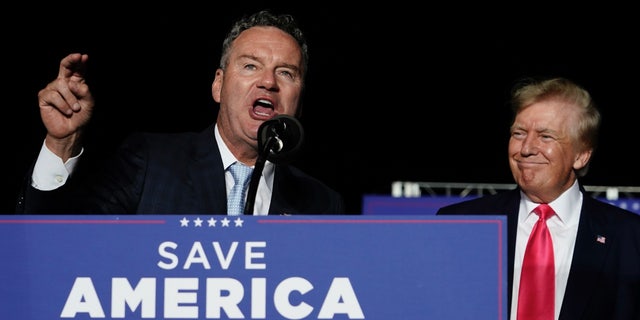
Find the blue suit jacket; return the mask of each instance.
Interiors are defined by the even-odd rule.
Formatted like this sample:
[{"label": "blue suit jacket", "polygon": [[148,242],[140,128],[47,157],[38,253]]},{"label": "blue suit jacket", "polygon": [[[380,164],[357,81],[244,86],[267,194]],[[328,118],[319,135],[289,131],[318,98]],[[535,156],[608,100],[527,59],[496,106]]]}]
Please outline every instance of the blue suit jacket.
[{"label": "blue suit jacket", "polygon": [[[63,187],[53,191],[39,191],[31,187],[26,178],[24,191],[20,194],[17,205],[17,213],[32,213],[149,214],[226,214],[226,190],[223,165],[214,135],[214,124],[199,133],[175,133],[171,134],[149,133],[137,133],[132,135],[123,143],[112,161],[103,166],[84,165],[90,161],[81,162],[71,178]],[[277,164],[275,168],[273,190],[269,214],[343,214],[343,199],[339,194],[318,180],[287,164]]]},{"label": "blue suit jacket", "polygon": [[[585,195],[583,201],[575,247],[566,290],[559,316],[559,320],[596,319],[636,320],[640,319],[640,216],[634,213]],[[465,201],[440,208],[436,215],[470,214],[507,215],[508,233],[508,280],[512,284],[517,221],[520,199],[519,188],[509,191]],[[511,286],[509,286],[508,295],[509,309],[511,305]],[[604,243],[597,241],[598,236],[606,237]]]}]

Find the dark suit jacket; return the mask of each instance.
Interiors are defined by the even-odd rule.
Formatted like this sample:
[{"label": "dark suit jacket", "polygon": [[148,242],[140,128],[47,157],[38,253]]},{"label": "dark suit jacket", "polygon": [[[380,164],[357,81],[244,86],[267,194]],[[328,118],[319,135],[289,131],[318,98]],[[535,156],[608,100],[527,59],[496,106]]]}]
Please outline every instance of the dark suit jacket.
[{"label": "dark suit jacket", "polygon": [[[566,290],[559,317],[560,320],[595,319],[615,319],[636,320],[640,319],[640,215],[600,201],[585,194],[580,215],[577,237]],[[520,189],[516,189],[441,207],[436,215],[468,214],[507,215],[508,231],[508,280],[512,284],[517,221],[520,199]],[[509,310],[511,305],[511,286],[509,286],[508,296]],[[605,243],[596,241],[598,236],[605,236]]]},{"label": "dark suit jacket", "polygon": [[[112,162],[98,166],[85,164],[91,161],[81,161],[73,175],[64,186],[54,191],[39,191],[30,186],[30,172],[25,182],[25,187],[18,200],[17,213],[49,213],[68,214],[72,213],[111,214],[226,214],[226,191],[223,165],[214,135],[214,125],[199,133],[175,133],[171,134],[145,133],[133,134],[122,144]],[[318,180],[287,164],[277,164],[275,168],[273,190],[269,214],[343,214],[343,199],[339,194]]]}]

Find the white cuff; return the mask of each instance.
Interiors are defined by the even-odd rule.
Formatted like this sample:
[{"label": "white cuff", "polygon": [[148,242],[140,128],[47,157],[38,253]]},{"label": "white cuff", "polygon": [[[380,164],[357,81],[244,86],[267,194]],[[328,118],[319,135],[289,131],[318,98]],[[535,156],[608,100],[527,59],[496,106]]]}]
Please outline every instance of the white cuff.
[{"label": "white cuff", "polygon": [[79,155],[68,159],[66,163],[62,163],[62,159],[49,150],[43,141],[43,144],[41,150],[35,164],[32,176],[32,186],[38,190],[47,191],[56,189],[65,184],[69,176],[73,171],[79,158],[83,152],[83,148]]}]

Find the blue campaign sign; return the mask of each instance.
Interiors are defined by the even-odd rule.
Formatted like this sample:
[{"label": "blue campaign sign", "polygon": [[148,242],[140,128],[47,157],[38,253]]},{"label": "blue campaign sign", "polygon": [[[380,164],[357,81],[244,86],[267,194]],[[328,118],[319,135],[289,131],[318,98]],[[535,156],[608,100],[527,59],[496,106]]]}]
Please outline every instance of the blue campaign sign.
[{"label": "blue campaign sign", "polygon": [[379,319],[506,319],[506,221],[504,216],[425,216],[405,215],[383,216],[218,216],[140,215],[124,216],[80,215],[32,216],[5,215],[0,217],[0,234],[4,235],[0,248],[0,319]]}]

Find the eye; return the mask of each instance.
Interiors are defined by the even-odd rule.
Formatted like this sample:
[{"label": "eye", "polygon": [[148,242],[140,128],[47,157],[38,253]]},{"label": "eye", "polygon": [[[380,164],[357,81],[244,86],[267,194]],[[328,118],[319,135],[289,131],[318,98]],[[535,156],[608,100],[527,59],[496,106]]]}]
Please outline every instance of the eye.
[{"label": "eye", "polygon": [[257,67],[253,64],[245,64],[244,67],[244,69],[251,70],[256,70]]},{"label": "eye", "polygon": [[289,79],[294,79],[295,77],[294,73],[288,70],[280,70],[279,73],[280,75]]},{"label": "eye", "polygon": [[547,141],[554,140],[554,137],[551,135],[546,134],[542,134],[541,137],[543,140]]}]

